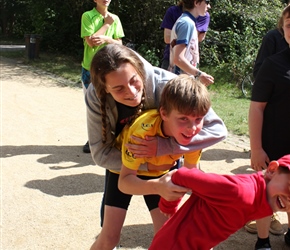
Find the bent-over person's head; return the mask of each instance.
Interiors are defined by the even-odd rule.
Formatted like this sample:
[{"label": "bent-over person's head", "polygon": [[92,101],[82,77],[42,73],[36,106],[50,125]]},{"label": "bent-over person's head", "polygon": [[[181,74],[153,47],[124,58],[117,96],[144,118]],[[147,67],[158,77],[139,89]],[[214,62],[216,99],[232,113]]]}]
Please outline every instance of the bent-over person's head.
[{"label": "bent-over person's head", "polygon": [[144,107],[145,93],[145,69],[142,61],[135,52],[123,45],[117,44],[108,44],[96,53],[92,60],[90,71],[92,83],[96,91],[96,94],[100,101],[102,119],[103,135],[103,142],[107,141],[106,140],[106,103],[108,95],[112,96],[114,100],[121,104],[131,107],[136,107],[135,117],[139,114]]}]

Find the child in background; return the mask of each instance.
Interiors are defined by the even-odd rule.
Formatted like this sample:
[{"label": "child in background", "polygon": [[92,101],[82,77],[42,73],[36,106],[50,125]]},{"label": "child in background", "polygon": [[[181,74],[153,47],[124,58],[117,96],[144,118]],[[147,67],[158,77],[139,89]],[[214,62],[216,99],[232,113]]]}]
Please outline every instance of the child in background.
[{"label": "child in background", "polygon": [[[289,114],[290,100],[290,11],[290,4],[282,11],[282,27],[285,40],[288,44],[287,48],[265,59],[258,72],[255,79],[255,83],[253,86],[249,112],[249,129],[251,152],[251,167],[257,171],[267,168],[267,163],[282,156],[290,153],[290,148],[289,144],[290,136],[290,118]],[[255,250],[262,250],[266,248],[271,250],[269,231],[271,223],[271,217],[267,217],[256,221],[258,232],[258,237],[255,246]],[[290,245],[290,229],[284,236],[285,242]],[[290,215],[288,212],[288,229],[290,226]]]},{"label": "child in background", "polygon": [[273,211],[277,211],[290,212],[290,155],[285,155],[277,161],[271,161],[265,173],[261,171],[251,174],[229,175],[221,175],[209,173],[204,173],[197,169],[188,169],[184,167],[178,170],[173,174],[171,179],[173,183],[192,189],[192,194],[184,204],[177,210],[179,201],[175,201],[171,202],[161,198],[159,205],[161,211],[167,215],[173,215],[159,231],[155,236],[148,250],[157,250],[162,249],[171,250],[190,249],[207,250],[217,245],[241,228],[250,220],[261,218],[272,215]]},{"label": "child in background", "polygon": [[[177,5],[169,7],[166,12],[162,21],[161,25],[161,29],[164,29],[164,41],[166,45],[164,49],[163,56],[161,64],[161,68],[166,69],[166,71],[169,67],[170,41],[172,27],[173,27],[176,21],[181,15],[183,12],[183,4],[182,0],[177,4]],[[205,16],[198,16],[196,20],[196,28],[198,32],[198,41],[201,42],[205,39],[206,33],[208,29],[210,21],[210,16],[208,11]]]},{"label": "child in background", "polygon": [[[286,12],[282,12],[277,24],[277,28],[270,31],[264,36],[256,58],[253,73],[254,78],[256,78],[261,67],[265,59],[275,54],[284,50],[289,47],[289,45],[284,37],[284,31],[283,27],[284,19],[284,14],[288,12],[286,7]],[[284,230],[282,225],[279,220],[278,214],[273,214],[270,221],[267,223],[265,220],[265,225],[261,219],[257,224],[256,221],[251,221],[244,226],[246,230],[251,233],[258,233],[258,237],[262,239],[268,238],[270,232],[275,235],[279,235],[284,234]],[[285,241],[290,247],[290,230],[285,236]],[[280,151],[281,155],[277,156],[272,159],[276,159],[285,154]],[[288,215],[288,227],[290,227],[290,215]],[[288,152],[290,154],[290,148]],[[259,168],[255,170],[260,170]],[[288,9],[289,12],[289,6]],[[284,92],[287,93],[287,91]],[[253,115],[256,116],[256,114]]]},{"label": "child in background", "polygon": [[[92,59],[97,52],[98,51],[107,44],[114,44],[112,43],[122,44],[122,38],[124,37],[124,33],[121,22],[118,16],[108,11],[108,8],[111,1],[94,0],[96,6],[91,10],[83,13],[81,19],[81,37],[83,41],[84,48],[82,64],[82,73],[81,77],[84,93],[86,93],[87,88],[91,82],[90,71],[90,67]],[[87,141],[83,148],[83,153],[90,153],[89,141]]]},{"label": "child in background", "polygon": [[198,34],[196,26],[196,19],[200,16],[205,16],[207,12],[210,8],[210,0],[203,1],[205,0],[182,0],[183,4],[184,12],[175,23],[173,27],[171,32],[170,45],[170,63],[169,70],[177,74],[185,73],[194,76],[207,86],[214,83],[214,78],[206,73],[199,70],[199,55]]}]

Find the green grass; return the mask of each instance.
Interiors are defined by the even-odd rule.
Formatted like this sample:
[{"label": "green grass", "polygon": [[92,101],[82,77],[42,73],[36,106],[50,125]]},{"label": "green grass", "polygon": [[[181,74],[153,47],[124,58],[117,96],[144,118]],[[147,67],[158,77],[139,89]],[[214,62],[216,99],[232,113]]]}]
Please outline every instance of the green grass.
[{"label": "green grass", "polygon": [[[248,135],[248,112],[250,100],[243,97],[240,89],[232,84],[222,84],[217,81],[214,85],[209,87],[209,90],[211,94],[212,106],[215,111],[224,121],[229,131],[237,135]],[[7,57],[20,60],[24,63],[36,68],[41,69],[54,74],[60,76],[69,80],[67,84],[68,86],[77,87],[81,87],[80,81],[81,73],[81,62],[76,61],[74,58],[58,54],[40,53],[40,59],[28,60],[25,56],[24,51],[17,51],[15,52],[1,52],[1,55]]]},{"label": "green grass", "polygon": [[29,63],[33,66],[57,75],[69,80],[72,82],[81,86],[81,62],[78,61],[73,58],[72,57],[53,54],[50,54],[42,53],[39,59],[31,60]]},{"label": "green grass", "polygon": [[223,120],[227,127],[229,131],[237,135],[248,135],[248,113],[250,102],[250,100],[245,98],[241,95],[241,90],[235,87],[231,87],[225,88],[224,86],[216,90],[210,90],[212,103],[212,106],[215,111]]}]

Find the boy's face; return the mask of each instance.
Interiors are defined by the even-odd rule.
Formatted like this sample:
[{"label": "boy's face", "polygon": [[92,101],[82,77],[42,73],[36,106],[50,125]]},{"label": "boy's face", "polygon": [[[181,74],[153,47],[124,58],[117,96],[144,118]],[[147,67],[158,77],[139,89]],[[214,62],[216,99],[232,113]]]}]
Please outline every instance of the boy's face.
[{"label": "boy's face", "polygon": [[284,173],[280,173],[277,171],[279,164],[277,161],[271,161],[267,169],[266,175],[268,179],[270,179],[267,185],[267,191],[268,201],[273,211],[279,211],[290,212],[290,174]]},{"label": "boy's face", "polygon": [[208,0],[204,0],[204,1],[197,3],[195,7],[198,11],[198,15],[201,16],[205,16],[209,9],[211,9],[210,1]]},{"label": "boy's face", "polygon": [[169,136],[174,137],[177,142],[181,145],[188,145],[191,141],[194,136],[199,133],[203,126],[204,116],[197,116],[199,117],[189,115],[185,115],[181,113],[176,110],[172,110],[170,114],[167,114],[161,107],[160,112],[160,114],[163,121],[162,126],[163,133],[167,136]]}]

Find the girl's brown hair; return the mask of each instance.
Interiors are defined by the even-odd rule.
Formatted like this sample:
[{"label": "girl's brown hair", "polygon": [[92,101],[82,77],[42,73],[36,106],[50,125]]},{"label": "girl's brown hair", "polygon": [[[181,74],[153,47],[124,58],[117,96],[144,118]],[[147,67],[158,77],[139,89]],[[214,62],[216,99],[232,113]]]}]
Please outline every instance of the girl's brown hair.
[{"label": "girl's brown hair", "polygon": [[172,110],[176,110],[183,114],[195,116],[204,116],[208,111],[211,105],[209,93],[206,87],[199,81],[195,79],[191,76],[184,74],[182,74],[175,78],[174,78],[167,83],[162,92],[160,103],[160,108],[161,106],[168,115],[169,115]]},{"label": "girl's brown hair", "polygon": [[[146,74],[143,63],[136,53],[130,49],[123,45],[117,44],[108,44],[97,52],[93,58],[91,64],[90,72],[91,76],[91,80],[94,87],[96,91],[96,94],[99,99],[101,104],[102,126],[102,141],[105,142],[107,138],[106,133],[106,99],[107,95],[106,90],[106,75],[112,72],[117,70],[123,63],[130,63],[135,69],[137,73],[141,78],[145,90],[145,82]],[[145,91],[143,91],[143,97],[141,103],[136,108],[136,112],[135,116],[139,114],[144,106],[144,95]]]}]

